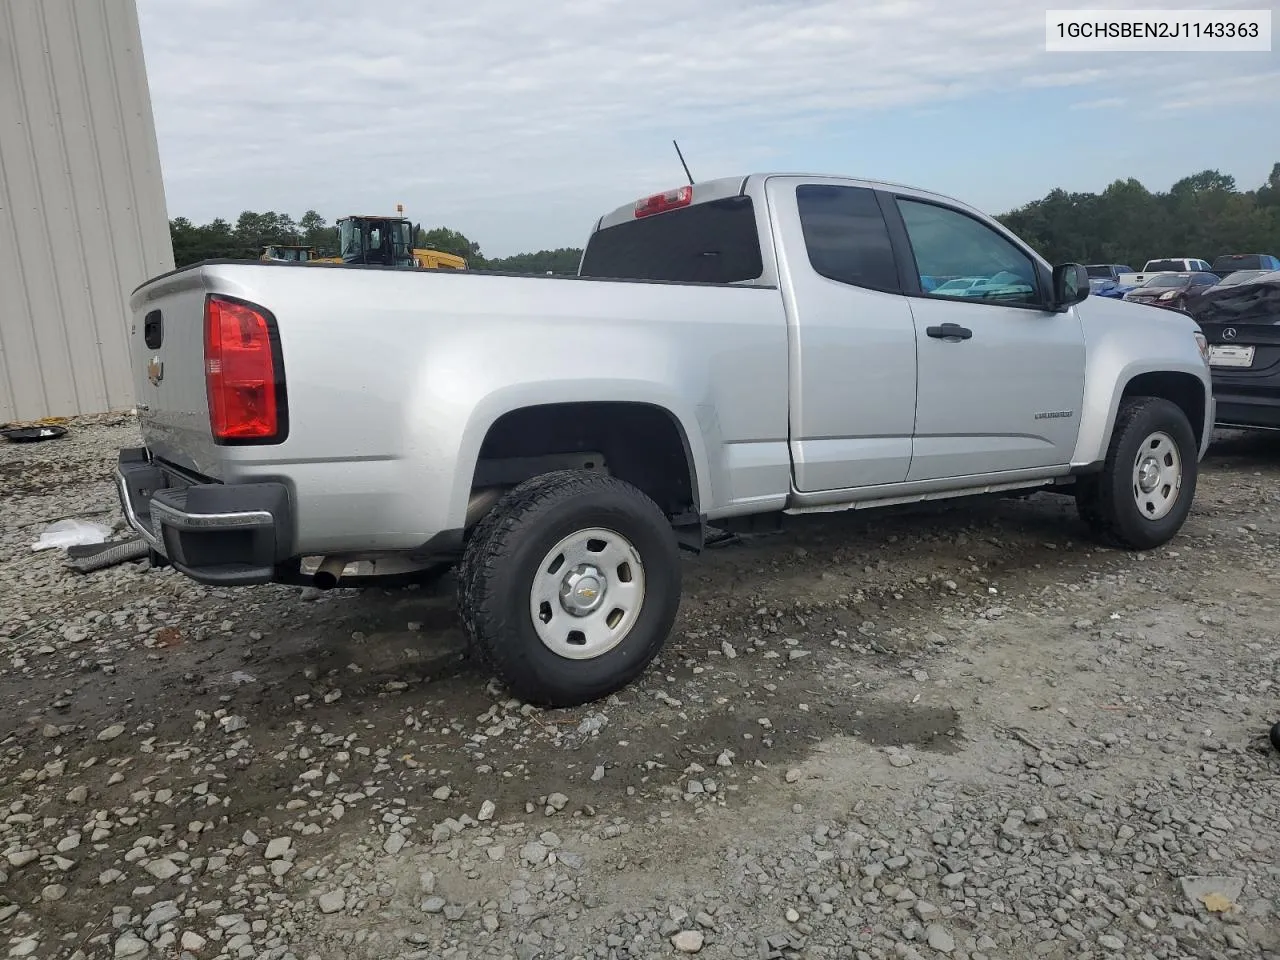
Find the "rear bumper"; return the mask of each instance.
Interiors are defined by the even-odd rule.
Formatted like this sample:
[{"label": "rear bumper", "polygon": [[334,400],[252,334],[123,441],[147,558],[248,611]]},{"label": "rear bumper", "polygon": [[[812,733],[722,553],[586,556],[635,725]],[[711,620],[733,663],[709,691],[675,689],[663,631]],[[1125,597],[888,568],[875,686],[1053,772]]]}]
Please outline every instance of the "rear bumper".
[{"label": "rear bumper", "polygon": [[203,584],[232,586],[266,583],[276,580],[277,567],[292,555],[293,518],[288,487],[272,482],[233,484],[185,482],[166,472],[148,458],[144,447],[121,450],[114,476],[126,522],[178,571]]},{"label": "rear bumper", "polygon": [[1275,429],[1280,428],[1280,369],[1270,360],[1271,366],[1258,369],[1214,368],[1212,372],[1213,392],[1216,402],[1216,424],[1220,426]]}]

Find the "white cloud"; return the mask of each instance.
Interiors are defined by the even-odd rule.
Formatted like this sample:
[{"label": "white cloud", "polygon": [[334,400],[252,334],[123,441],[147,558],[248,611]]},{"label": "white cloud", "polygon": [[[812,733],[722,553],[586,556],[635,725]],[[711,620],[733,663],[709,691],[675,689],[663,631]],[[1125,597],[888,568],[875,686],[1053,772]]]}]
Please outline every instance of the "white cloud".
[{"label": "white cloud", "polygon": [[1275,91],[1280,83],[1280,70],[1266,73],[1250,73],[1229,77],[1190,80],[1179,83],[1169,89],[1161,105],[1163,111],[1187,110],[1226,105],[1241,106],[1266,104],[1269,108],[1272,130],[1280,126],[1280,112],[1275,105]]},{"label": "white cloud", "polygon": [[1097,110],[1116,109],[1125,106],[1127,102],[1123,97],[1107,97],[1086,101],[1077,102],[1071,105],[1071,110]]},{"label": "white cloud", "polygon": [[1224,77],[1241,61],[1201,55],[1045,54],[1043,9],[1019,0],[877,0],[645,0],[479,0],[457,5],[404,0],[310,0],[306,3],[270,3],[254,0],[138,0],[171,216],[234,218],[241,209],[318,210],[330,219],[349,211],[387,209],[402,201],[411,217],[464,230],[491,253],[581,243],[598,213],[679,181],[681,172],[669,139],[698,143],[687,159],[700,177],[769,167],[781,143],[794,143],[839,121],[903,107],[930,107],[993,91],[1070,87],[1109,97],[1118,83],[1133,101],[1180,76]]}]

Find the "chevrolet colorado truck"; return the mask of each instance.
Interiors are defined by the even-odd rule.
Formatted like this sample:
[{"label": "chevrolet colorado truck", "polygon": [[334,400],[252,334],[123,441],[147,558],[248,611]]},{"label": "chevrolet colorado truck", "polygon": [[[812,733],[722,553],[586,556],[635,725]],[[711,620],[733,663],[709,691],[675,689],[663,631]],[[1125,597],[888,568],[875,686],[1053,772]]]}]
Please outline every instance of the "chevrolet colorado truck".
[{"label": "chevrolet colorado truck", "polygon": [[[1138,551],[1169,542],[1187,518],[1214,418],[1206,342],[1189,316],[1091,296],[1082,264],[1050,265],[994,219],[954,199],[911,187],[839,177],[759,174],[696,183],[623,205],[594,224],[575,277],[337,265],[207,261],[151,279],[131,294],[133,352],[143,446],[120,451],[116,479],[126,519],[151,545],[151,562],[215,586],[278,583],[355,586],[452,565],[462,619],[481,658],[516,696],[544,705],[580,705],[620,689],[644,672],[672,630],[682,590],[681,550],[701,550],[708,524],[729,532],[804,514],[1012,491],[1051,491],[1074,496],[1080,516],[1106,542]],[[977,297],[927,293],[920,277],[998,277]]]}]

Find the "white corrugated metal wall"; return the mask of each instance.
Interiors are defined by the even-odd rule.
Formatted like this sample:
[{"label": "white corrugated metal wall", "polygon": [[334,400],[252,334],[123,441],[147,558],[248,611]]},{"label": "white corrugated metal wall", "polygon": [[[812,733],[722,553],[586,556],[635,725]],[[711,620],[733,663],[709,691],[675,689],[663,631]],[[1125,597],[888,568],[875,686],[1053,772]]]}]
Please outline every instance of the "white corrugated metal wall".
[{"label": "white corrugated metal wall", "polygon": [[157,143],[134,0],[0,0],[0,422],[129,409],[134,403],[128,348],[128,297],[131,290],[148,278],[174,267]]}]

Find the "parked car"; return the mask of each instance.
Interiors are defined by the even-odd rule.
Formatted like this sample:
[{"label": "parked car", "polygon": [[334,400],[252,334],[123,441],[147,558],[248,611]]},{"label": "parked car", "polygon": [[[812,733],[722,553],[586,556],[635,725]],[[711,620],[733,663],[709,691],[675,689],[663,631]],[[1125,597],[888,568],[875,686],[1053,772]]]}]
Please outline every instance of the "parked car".
[{"label": "parked car", "polygon": [[[236,261],[207,261],[156,277],[132,292],[132,345],[143,444],[120,452],[116,478],[127,522],[152,546],[151,562],[219,587],[272,582],[361,586],[360,564],[405,575],[456,562],[460,615],[482,660],[521,699],[564,707],[602,698],[640,676],[665,643],[681,600],[681,548],[700,550],[708,523],[733,532],[779,521],[785,516],[1016,490],[1067,493],[1101,541],[1141,550],[1173,539],[1189,512],[1214,417],[1206,344],[1190,318],[1090,296],[1083,265],[1050,265],[996,220],[946,196],[901,186],[835,177],[755,175],[696,183],[626,204],[599,218],[573,277]],[[998,278],[1006,292],[968,299],[923,292],[920,276]]]},{"label": "parked car", "polygon": [[1130,286],[1122,286],[1117,284],[1100,290],[1091,291],[1091,295],[1094,296],[1112,299],[1123,299],[1126,293],[1137,288]]},{"label": "parked car", "polygon": [[1210,345],[1210,364],[1219,426],[1280,429],[1280,271],[1272,271],[1253,278],[1247,282],[1212,289],[1187,307],[1187,312],[1198,322]]},{"label": "parked car", "polygon": [[1221,276],[1213,289],[1219,289],[1250,283],[1275,271],[1262,269],[1256,270],[1249,269],[1232,271],[1225,276]]},{"label": "parked car", "polygon": [[1138,287],[1154,276],[1161,273],[1212,272],[1208,262],[1199,258],[1164,258],[1148,260],[1140,273],[1122,273],[1117,279],[1119,284],[1130,287]]},{"label": "parked car", "polygon": [[1086,266],[1092,295],[1119,298],[1128,287],[1121,288],[1119,277],[1123,274],[1133,272],[1131,266],[1119,264],[1092,264]]},{"label": "parked car", "polygon": [[1202,295],[1219,282],[1219,278],[1212,273],[1195,272],[1191,273],[1163,273],[1152,277],[1144,283],[1126,293],[1123,300],[1170,309],[1183,310],[1189,302]]},{"label": "parked car", "polygon": [[939,286],[933,292],[940,295],[979,299],[1006,298],[1029,292],[1033,289],[1019,277],[1009,272],[1000,272],[990,277],[972,277],[953,280]]},{"label": "parked car", "polygon": [[932,292],[940,295],[963,296],[975,285],[986,282],[987,278],[983,277],[964,277],[949,280],[933,288]]},{"label": "parked car", "polygon": [[1214,260],[1210,271],[1225,279],[1229,275],[1237,271],[1271,271],[1280,270],[1280,261],[1277,257],[1265,254],[1233,254],[1218,257]]}]

